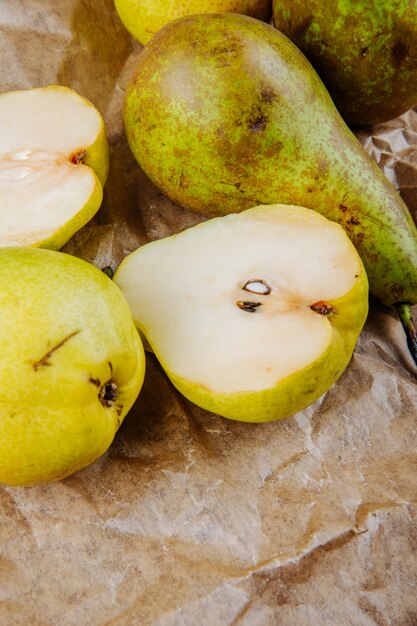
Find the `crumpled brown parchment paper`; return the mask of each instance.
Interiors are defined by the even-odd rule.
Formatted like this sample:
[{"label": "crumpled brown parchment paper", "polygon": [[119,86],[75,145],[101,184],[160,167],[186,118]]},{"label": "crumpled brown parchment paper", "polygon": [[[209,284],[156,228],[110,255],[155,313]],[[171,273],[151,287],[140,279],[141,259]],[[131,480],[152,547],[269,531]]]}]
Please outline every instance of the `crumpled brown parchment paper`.
[{"label": "crumpled brown parchment paper", "polygon": [[[351,363],[341,380],[321,399],[302,413],[280,423],[260,425],[235,423],[200,410],[181,397],[169,383],[153,356],[148,356],[146,381],[138,402],[123,423],[109,452],[92,466],[59,483],[29,489],[0,487],[0,624],[40,626],[104,625],[211,626],[317,626],[413,626],[417,624],[417,457],[416,452],[417,372],[407,353],[403,333],[394,313],[372,302],[370,316]],[[103,205],[96,217],[64,249],[99,265],[116,267],[126,254],[147,241],[177,232],[203,218],[170,203],[141,173],[126,144],[121,117],[123,94],[141,49],[122,26],[110,0],[0,0],[0,91],[57,83],[70,85],[92,101],[104,115],[111,147],[112,164]],[[358,132],[361,141],[400,191],[417,221],[417,113],[412,111],[394,121]]]}]

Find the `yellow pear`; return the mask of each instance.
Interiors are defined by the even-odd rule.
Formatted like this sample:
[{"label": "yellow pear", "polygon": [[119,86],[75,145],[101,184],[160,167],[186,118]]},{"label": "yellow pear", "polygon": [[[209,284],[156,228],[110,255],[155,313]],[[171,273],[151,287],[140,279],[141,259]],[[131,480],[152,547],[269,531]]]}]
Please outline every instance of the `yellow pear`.
[{"label": "yellow pear", "polygon": [[164,25],[178,18],[191,14],[216,13],[225,12],[245,14],[264,21],[270,20],[272,8],[272,0],[115,0],[115,7],[122,21],[131,34],[143,44],[147,43],[157,31],[161,29]]},{"label": "yellow pear", "polygon": [[48,87],[14,91],[0,94],[0,246],[26,245],[56,249],[61,248],[75,232],[91,219],[100,206],[109,165],[109,152],[103,120],[99,112],[90,102],[68,87],[48,86]]},{"label": "yellow pear", "polygon": [[228,418],[251,422],[271,421],[287,417],[309,405],[329,388],[340,376],[349,362],[368,310],[368,282],[361,260],[342,227],[312,210],[293,206],[271,205],[262,206],[204,222],[176,235],[147,244],[126,257],[116,272],[115,279],[130,304],[135,323],[177,389],[197,405]]},{"label": "yellow pear", "polygon": [[117,287],[104,273],[85,261],[63,253],[35,248],[15,247],[0,249],[0,482],[9,485],[27,485],[60,479],[90,464],[107,450],[119,426],[138,395],[144,378],[145,364],[144,351],[127,303]]}]

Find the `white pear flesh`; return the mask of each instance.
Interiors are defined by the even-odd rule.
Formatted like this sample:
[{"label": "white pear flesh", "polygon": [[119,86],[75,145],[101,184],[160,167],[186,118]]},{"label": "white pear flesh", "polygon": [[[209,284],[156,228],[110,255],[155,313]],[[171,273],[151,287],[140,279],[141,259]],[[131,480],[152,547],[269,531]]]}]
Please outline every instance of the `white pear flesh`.
[{"label": "white pear flesh", "polygon": [[104,184],[108,170],[108,146],[102,117],[95,107],[71,88],[56,86],[16,91],[0,94],[0,246],[32,245],[58,249],[97,212],[102,200]]},{"label": "white pear flesh", "polygon": [[286,417],[310,404],[334,383],[348,364],[368,311],[368,284],[361,260],[342,228],[313,211],[301,207],[273,205],[257,207],[240,213],[210,220],[171,237],[147,244],[127,257],[116,272],[115,280],[129,302],[135,322],[176,387],[188,398],[203,407],[226,417],[248,421],[268,421]]}]

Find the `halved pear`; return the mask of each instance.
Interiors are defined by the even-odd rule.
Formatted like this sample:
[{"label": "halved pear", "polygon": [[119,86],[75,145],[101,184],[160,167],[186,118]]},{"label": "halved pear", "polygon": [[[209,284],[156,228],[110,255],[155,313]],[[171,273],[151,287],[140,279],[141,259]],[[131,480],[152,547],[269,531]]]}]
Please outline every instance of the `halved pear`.
[{"label": "halved pear", "polygon": [[116,272],[115,280],[129,302],[136,325],[151,347],[172,382],[182,394],[199,406],[228,418],[251,422],[271,421],[287,417],[301,410],[318,398],[337,380],[348,364],[368,312],[368,282],[362,263],[355,249],[342,228],[312,210],[293,206],[272,205],[262,206],[204,222],[177,235],[147,244],[126,257]]},{"label": "halved pear", "polygon": [[90,102],[70,88],[61,86],[48,87],[8,92],[0,95],[0,246],[12,246],[25,245],[59,249],[69,240],[72,235],[91,219],[100,206],[109,165],[109,152],[103,120],[99,112]]}]

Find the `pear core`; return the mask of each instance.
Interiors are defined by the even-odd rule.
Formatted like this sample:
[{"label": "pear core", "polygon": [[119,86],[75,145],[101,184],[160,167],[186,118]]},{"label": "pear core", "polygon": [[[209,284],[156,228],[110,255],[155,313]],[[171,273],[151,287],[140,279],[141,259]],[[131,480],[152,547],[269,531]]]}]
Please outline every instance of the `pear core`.
[{"label": "pear core", "polygon": [[[367,282],[362,264],[354,248],[341,227],[311,210],[291,206],[274,205],[259,207],[202,223],[179,234],[144,246],[125,259],[116,273],[115,280],[128,300],[136,323],[166,370],[181,379],[195,383],[216,393],[254,392],[274,387],[280,381],[314,364],[331,349],[335,338],[344,344],[343,325],[349,326],[355,335],[347,340],[349,359],[367,311]],[[356,298],[356,309],[352,310],[349,297],[358,285],[363,285]],[[344,353],[334,371],[340,376],[345,358]]]},{"label": "pear core", "polygon": [[[54,86],[43,88],[10,92],[0,95],[0,246],[31,245],[40,245],[51,238],[87,206],[85,220],[77,220],[75,227],[67,235],[66,240],[98,210],[102,196],[102,186],[94,170],[86,164],[89,150],[104,133],[103,120],[92,104],[69,88]],[[107,146],[102,136],[103,159],[107,159]],[[59,240],[59,245],[46,247],[58,247],[65,242]]]}]

